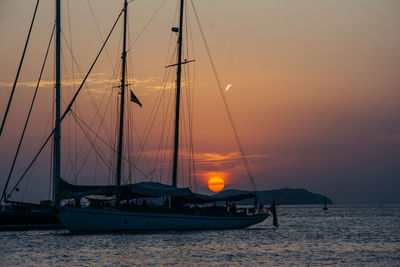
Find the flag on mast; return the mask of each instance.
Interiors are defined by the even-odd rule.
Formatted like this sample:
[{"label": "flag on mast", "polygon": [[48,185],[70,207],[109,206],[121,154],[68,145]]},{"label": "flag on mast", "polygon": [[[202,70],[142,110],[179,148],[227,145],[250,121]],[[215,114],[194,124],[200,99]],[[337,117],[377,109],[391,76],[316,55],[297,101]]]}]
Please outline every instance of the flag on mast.
[{"label": "flag on mast", "polygon": [[141,107],[142,107],[142,104],[141,103],[132,91],[131,89],[130,92],[130,101],[136,103]]}]

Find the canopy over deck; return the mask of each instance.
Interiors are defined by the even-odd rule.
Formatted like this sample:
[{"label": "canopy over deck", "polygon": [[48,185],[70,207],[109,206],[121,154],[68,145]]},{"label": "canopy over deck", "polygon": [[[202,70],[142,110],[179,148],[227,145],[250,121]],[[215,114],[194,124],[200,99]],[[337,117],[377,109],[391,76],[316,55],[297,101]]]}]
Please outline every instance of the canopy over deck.
[{"label": "canopy over deck", "polygon": [[[221,195],[211,196],[194,193],[188,188],[180,188],[155,182],[140,182],[140,183],[121,185],[121,199],[149,198],[162,197],[181,197],[184,203],[193,204],[199,204],[220,201],[238,201],[250,198],[254,198],[255,194],[246,192],[233,195],[219,196]],[[94,186],[86,185],[74,185],[60,179],[59,186],[59,192],[62,199],[81,198],[86,196],[95,195],[112,196],[115,192],[115,186],[107,185],[98,185]]]}]

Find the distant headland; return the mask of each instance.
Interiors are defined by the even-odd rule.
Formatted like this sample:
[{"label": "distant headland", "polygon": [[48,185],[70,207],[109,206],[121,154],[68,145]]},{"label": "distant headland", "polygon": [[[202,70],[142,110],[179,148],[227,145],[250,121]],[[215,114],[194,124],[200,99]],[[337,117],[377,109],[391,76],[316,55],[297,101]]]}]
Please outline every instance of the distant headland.
[{"label": "distant headland", "polygon": [[[296,189],[285,188],[281,189],[269,190],[262,191],[258,191],[258,200],[259,204],[263,204],[267,205],[272,203],[275,200],[278,205],[301,205],[324,204],[325,198],[327,204],[334,204],[332,200],[327,197],[323,195],[311,192],[305,189]],[[215,195],[224,196],[244,193],[248,193],[251,191],[247,191],[231,189],[229,190],[225,190]],[[253,204],[252,200],[245,200],[238,202],[238,204],[247,205]]]}]

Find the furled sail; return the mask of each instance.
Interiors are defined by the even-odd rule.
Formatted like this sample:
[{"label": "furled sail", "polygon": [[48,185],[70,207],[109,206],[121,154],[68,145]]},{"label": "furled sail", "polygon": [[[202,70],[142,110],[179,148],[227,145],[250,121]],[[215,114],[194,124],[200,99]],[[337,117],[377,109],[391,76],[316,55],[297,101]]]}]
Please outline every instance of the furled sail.
[{"label": "furled sail", "polygon": [[[140,183],[121,185],[121,199],[130,199],[148,197],[159,197],[163,196],[174,197],[180,197],[189,196],[193,193],[187,188],[178,188],[171,186],[159,183],[153,182],[140,182]],[[59,185],[59,189],[62,199],[76,198],[80,198],[86,196],[93,195],[97,195],[112,196],[115,192],[115,186],[111,185],[98,185],[94,186],[86,185],[74,185],[60,179]]]},{"label": "furled sail", "polygon": [[[155,182],[140,182],[140,183],[121,185],[121,199],[149,198],[156,197],[180,197],[186,203],[206,203],[218,201],[239,201],[241,200],[255,197],[254,193],[241,193],[233,195],[221,196],[218,195],[212,196],[194,193],[188,188],[180,188]],[[67,182],[60,178],[59,187],[59,192],[63,199],[81,198],[86,196],[95,195],[112,196],[115,192],[115,186],[109,185],[99,185],[95,186],[85,185],[74,185]]]}]

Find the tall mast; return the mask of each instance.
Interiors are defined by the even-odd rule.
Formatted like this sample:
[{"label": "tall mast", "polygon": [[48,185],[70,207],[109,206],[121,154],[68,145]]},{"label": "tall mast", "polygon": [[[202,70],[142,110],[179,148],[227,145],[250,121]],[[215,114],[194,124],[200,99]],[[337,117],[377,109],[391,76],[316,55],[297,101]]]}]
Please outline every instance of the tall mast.
[{"label": "tall mast", "polygon": [[177,185],[177,179],[178,161],[179,139],[179,132],[180,100],[181,78],[181,69],[182,61],[181,63],[182,53],[182,38],[183,18],[184,0],[181,0],[180,7],[180,20],[179,24],[178,43],[177,73],[176,86],[176,96],[175,119],[175,124],[174,147],[173,169],[172,178],[172,185],[176,187]]},{"label": "tall mast", "polygon": [[126,79],[125,81],[126,75],[126,39],[127,17],[127,0],[124,0],[124,25],[123,42],[122,61],[121,84],[121,89],[120,112],[119,135],[118,141],[117,162],[116,185],[116,206],[118,207],[120,204],[120,194],[121,176],[122,172],[121,170],[122,160],[123,138],[124,115],[125,93]]},{"label": "tall mast", "polygon": [[60,119],[61,95],[61,0],[56,0],[56,50],[56,65],[55,69],[56,73],[55,92],[56,93],[55,120],[54,147],[53,148],[53,202],[56,207],[59,201],[58,190],[58,184],[60,177],[60,166],[61,162],[60,157],[60,152],[61,148],[60,143],[61,134]]}]

